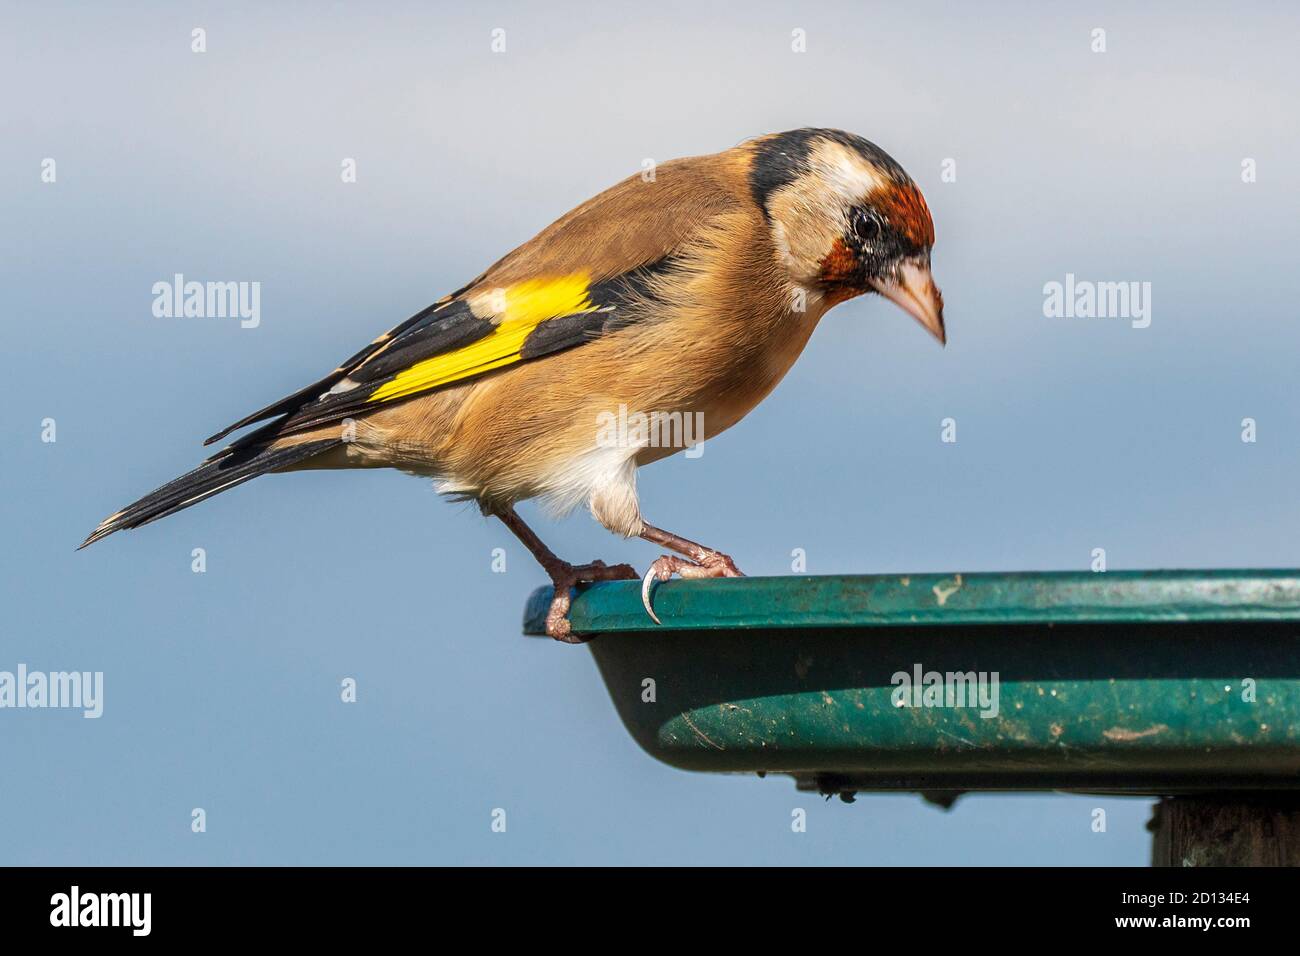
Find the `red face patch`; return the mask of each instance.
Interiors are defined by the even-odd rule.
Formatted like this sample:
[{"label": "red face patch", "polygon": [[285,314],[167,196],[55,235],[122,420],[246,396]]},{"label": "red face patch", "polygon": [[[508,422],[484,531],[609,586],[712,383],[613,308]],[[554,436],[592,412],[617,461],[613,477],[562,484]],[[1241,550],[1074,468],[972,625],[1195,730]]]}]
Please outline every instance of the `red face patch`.
[{"label": "red face patch", "polygon": [[858,280],[859,261],[854,251],[838,238],[834,243],[830,252],[820,263],[819,279],[827,288],[827,306],[834,305],[867,291]]},{"label": "red face patch", "polygon": [[915,246],[926,249],[932,246],[935,240],[933,221],[924,197],[914,184],[910,184],[889,186],[872,196],[872,202],[886,217],[893,227]]},{"label": "red face patch", "polygon": [[842,240],[836,239],[831,250],[821,262],[819,278],[824,282],[834,284],[847,282],[853,278],[859,267],[857,256]]}]

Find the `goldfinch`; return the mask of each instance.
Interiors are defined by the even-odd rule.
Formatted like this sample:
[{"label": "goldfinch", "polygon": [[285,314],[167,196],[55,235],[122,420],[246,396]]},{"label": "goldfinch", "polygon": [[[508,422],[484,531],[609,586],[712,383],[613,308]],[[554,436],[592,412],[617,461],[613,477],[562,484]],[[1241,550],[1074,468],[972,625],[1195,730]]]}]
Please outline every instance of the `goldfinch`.
[{"label": "goldfinch", "polygon": [[642,538],[672,552],[655,560],[642,580],[643,601],[652,619],[651,585],[667,578],[740,576],[730,556],[647,523],[637,504],[636,469],[680,450],[633,429],[627,440],[600,440],[609,415],[688,416],[702,425],[704,441],[737,423],[777,385],[800,354],[822,315],[833,306],[863,293],[877,293],[894,302],[944,344],[943,302],[929,270],[934,227],[922,193],[898,163],[860,136],[831,129],[803,129],[760,137],[716,154],[664,162],[650,175],[636,174],[575,208],[461,288],[387,331],[320,380],[241,419],[204,442],[209,445],[246,426],[264,422],[185,474],[105,519],[80,546],[171,514],[261,474],[312,468],[390,467],[435,479],[441,493],[478,502],[483,512],[500,518],[538,560],[556,586],[546,630],[555,639],[577,642],[567,619],[571,587],[593,581],[638,577],[629,565],[569,564],[552,553],[514,511],[520,500],[540,499],[558,514],[582,504],[614,534]]}]

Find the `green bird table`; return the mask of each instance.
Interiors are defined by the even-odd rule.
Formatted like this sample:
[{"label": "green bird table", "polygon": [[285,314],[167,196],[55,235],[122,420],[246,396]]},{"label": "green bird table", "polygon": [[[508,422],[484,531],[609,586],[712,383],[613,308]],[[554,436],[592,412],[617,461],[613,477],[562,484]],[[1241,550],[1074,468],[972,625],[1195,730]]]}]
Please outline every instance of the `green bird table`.
[{"label": "green bird table", "polygon": [[[862,791],[914,791],[946,806],[966,791],[1072,791],[1161,797],[1153,823],[1153,862],[1161,865],[1300,864],[1300,570],[1004,573],[768,577],[667,582],[656,587],[653,602],[662,627],[648,619],[637,582],[602,582],[576,594],[570,616],[575,634],[585,635],[623,725],[651,757],[690,771],[792,775],[799,788],[850,798]],[[525,614],[524,633],[542,636],[551,589],[533,593]]]}]

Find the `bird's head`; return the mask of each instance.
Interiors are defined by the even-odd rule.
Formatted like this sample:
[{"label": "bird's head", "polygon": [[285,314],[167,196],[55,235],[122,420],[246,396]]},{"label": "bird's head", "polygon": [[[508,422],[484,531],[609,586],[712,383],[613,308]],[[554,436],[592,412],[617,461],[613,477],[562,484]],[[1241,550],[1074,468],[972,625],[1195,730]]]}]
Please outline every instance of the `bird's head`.
[{"label": "bird's head", "polygon": [[942,343],[946,342],[942,297],[930,272],[930,252],[935,239],[932,218],[921,192],[900,165],[879,148],[861,137],[831,129],[804,129],[763,137],[752,144],[749,184],[767,222],[778,260],[796,286],[821,296],[827,307],[867,292],[879,293],[904,309]]}]

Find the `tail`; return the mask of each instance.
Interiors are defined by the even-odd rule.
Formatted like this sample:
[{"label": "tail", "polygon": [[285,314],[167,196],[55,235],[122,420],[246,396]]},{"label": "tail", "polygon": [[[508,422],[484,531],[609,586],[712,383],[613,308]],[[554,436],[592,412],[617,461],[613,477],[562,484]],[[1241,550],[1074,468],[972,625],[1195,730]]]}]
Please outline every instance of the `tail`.
[{"label": "tail", "polygon": [[79,550],[119,530],[135,528],[184,509],[220,492],[263,474],[292,466],[342,443],[342,438],[329,438],[279,446],[264,444],[242,446],[238,443],[206,461],[194,470],[166,484],[102,521],[80,546]]}]

